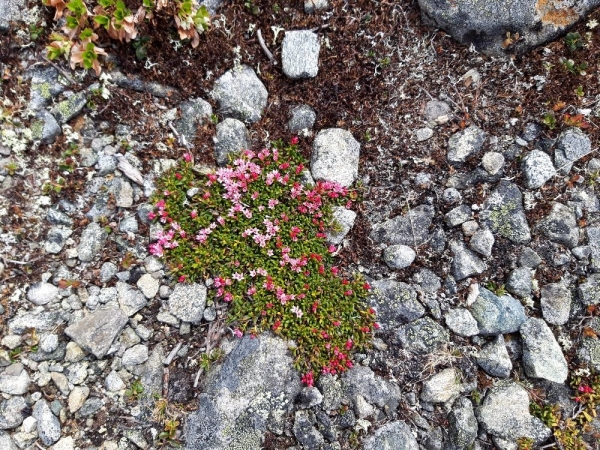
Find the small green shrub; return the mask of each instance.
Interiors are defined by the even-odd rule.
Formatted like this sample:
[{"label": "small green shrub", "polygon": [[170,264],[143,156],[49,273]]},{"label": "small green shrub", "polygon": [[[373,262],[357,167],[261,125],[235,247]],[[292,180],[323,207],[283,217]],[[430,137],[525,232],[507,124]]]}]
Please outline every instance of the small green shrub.
[{"label": "small green shrub", "polygon": [[337,248],[326,244],[326,229],[332,221],[331,206],[344,204],[349,207],[358,194],[333,182],[321,181],[305,187],[300,180],[306,163],[296,151],[297,137],[290,146],[277,141],[272,148],[255,152],[248,150],[230,166],[202,174],[195,170],[190,153],[178,165],[157,180],[157,189],[153,199],[156,210],[149,217],[162,223],[165,229],[159,233],[158,241],[150,245],[150,252],[165,259],[172,273],[180,281],[206,281],[216,300],[229,303],[229,321],[235,324],[234,333],[240,338],[245,332],[254,336],[267,329],[297,344],[292,350],[295,367],[303,373],[303,382],[311,386],[317,373],[339,373],[352,366],[350,352],[367,347],[374,328],[375,311],[367,307],[364,300],[370,287],[359,276],[352,280],[334,266],[332,254]]}]

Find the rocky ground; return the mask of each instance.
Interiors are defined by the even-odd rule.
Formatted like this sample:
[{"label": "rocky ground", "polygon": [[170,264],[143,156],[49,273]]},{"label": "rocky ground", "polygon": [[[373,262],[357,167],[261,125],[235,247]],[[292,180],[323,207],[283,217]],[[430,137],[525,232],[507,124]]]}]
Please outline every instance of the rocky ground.
[{"label": "rocky ground", "polygon": [[[600,114],[600,13],[594,12],[575,26],[580,45],[571,46],[562,37],[517,57],[510,52],[520,37],[506,35],[504,56],[488,56],[422,24],[417,2],[336,1],[207,2],[216,12],[197,49],[179,43],[166,21],[144,28],[146,57],[139,61],[132,46],[105,42],[110,55],[101,75],[71,69],[62,61],[49,62],[44,55],[53,13],[36,2],[0,0],[1,17],[15,19],[0,36],[1,110],[0,195],[0,449],[144,449],[183,445],[188,449],[516,448],[518,438],[529,438],[534,448],[557,446],[549,428],[529,413],[530,401],[557,404],[564,420],[578,412],[570,379],[600,370],[600,198],[599,118]],[[284,342],[271,336],[236,339],[228,326],[225,305],[211,302],[204,285],[179,283],[147,249],[159,229],[148,218],[155,179],[189,149],[200,164],[222,165],[229,153],[297,135],[314,177],[361,185],[363,201],[339,218],[349,226],[337,256],[345,272],[361,272],[373,285],[370,303],[377,309],[380,326],[371,351],[355,356],[356,366],[340,377],[322,376],[314,388],[302,387]],[[600,423],[595,418],[585,436],[588,448],[598,449]],[[258,30],[273,58],[262,49]]]}]

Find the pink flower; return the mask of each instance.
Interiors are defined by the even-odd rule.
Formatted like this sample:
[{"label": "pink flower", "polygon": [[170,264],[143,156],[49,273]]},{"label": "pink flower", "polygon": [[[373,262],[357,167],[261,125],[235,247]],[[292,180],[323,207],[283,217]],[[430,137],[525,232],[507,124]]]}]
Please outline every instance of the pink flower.
[{"label": "pink flower", "polygon": [[301,381],[302,383],[310,387],[311,386],[313,386],[314,382],[313,372],[311,371],[303,375],[302,374]]},{"label": "pink flower", "polygon": [[171,193],[167,190],[164,190],[163,194],[166,196],[169,196],[170,194]]},{"label": "pink flower", "polygon": [[255,191],[256,192],[253,192],[251,196],[252,200],[254,200],[258,199],[259,195],[260,195],[259,192]]},{"label": "pink flower", "polygon": [[178,280],[181,284],[182,283],[186,280],[186,276],[185,275],[181,275]]},{"label": "pink flower", "polygon": [[233,330],[233,334],[236,338],[240,338],[244,335],[243,334],[239,329],[240,328],[236,328]]},{"label": "pink flower", "polygon": [[247,291],[247,295],[252,296],[257,292],[257,290],[255,286],[250,287]]},{"label": "pink flower", "polygon": [[196,218],[197,216],[197,209],[196,211],[195,209],[190,212],[190,217],[192,218]]},{"label": "pink flower", "polygon": [[192,155],[189,153],[184,153],[183,156],[184,161],[189,162],[193,161],[192,160]]},{"label": "pink flower", "polygon": [[350,350],[351,349],[353,345],[353,341],[350,339],[348,339],[345,345],[346,350]]},{"label": "pink flower", "polygon": [[152,255],[155,255],[161,257],[163,256],[163,249],[160,243],[154,243],[149,246],[149,250]]},{"label": "pink flower", "polygon": [[149,212],[148,214],[148,218],[149,220],[153,220],[157,217],[155,213],[153,212]]},{"label": "pink flower", "polygon": [[297,145],[299,141],[299,140],[298,136],[293,136],[290,141],[291,145]]},{"label": "pink flower", "polygon": [[227,302],[231,302],[233,300],[233,296],[230,292],[226,292],[224,296],[224,301]]},{"label": "pink flower", "polygon": [[329,253],[334,253],[336,251],[336,247],[334,245],[330,245],[328,248]]},{"label": "pink flower", "polygon": [[241,273],[237,273],[237,272],[232,275],[232,278],[237,281],[242,281],[244,279],[244,275]]},{"label": "pink flower", "polygon": [[295,314],[299,318],[301,318],[303,314],[302,310],[297,306],[293,306],[291,309],[291,312]]},{"label": "pink flower", "polygon": [[341,322],[339,321],[334,321],[333,324],[335,327],[339,327],[341,324]]},{"label": "pink flower", "polygon": [[268,202],[268,208],[270,209],[274,209],[277,204],[279,204],[279,201],[276,199],[269,199]]},{"label": "pink flower", "polygon": [[334,276],[337,276],[339,270],[337,266],[336,268],[335,266],[331,268],[331,271]]}]

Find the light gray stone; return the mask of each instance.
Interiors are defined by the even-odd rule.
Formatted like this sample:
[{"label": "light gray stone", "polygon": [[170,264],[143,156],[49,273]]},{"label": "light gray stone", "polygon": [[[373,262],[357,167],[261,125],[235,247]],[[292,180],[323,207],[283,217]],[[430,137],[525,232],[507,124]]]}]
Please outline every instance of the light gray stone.
[{"label": "light gray stone", "polygon": [[462,241],[454,240],[450,242],[450,248],[453,255],[453,259],[451,267],[452,274],[457,281],[459,281],[471,276],[480,274],[487,269],[487,265],[474,253],[468,249]]},{"label": "light gray stone", "polygon": [[0,401],[0,430],[11,430],[21,425],[27,415],[28,415],[29,407],[22,396],[11,396],[10,398]]},{"label": "light gray stone", "polygon": [[86,227],[82,233],[77,251],[79,259],[84,262],[90,262],[98,255],[103,248],[108,236],[107,232],[97,223],[93,222]]},{"label": "light gray stone", "polygon": [[[0,431],[0,447],[4,450],[19,450],[18,448],[11,438],[10,435],[2,431]],[[2,26],[1,23],[0,21],[0,26]]]},{"label": "light gray stone", "polygon": [[572,209],[558,202],[554,202],[550,213],[540,221],[537,227],[548,239],[552,241],[570,248],[577,246],[579,239],[579,229],[577,223],[576,217]]},{"label": "light gray stone", "polygon": [[317,77],[320,47],[319,39],[316,33],[309,30],[294,30],[292,31],[286,31],[282,44],[282,69],[286,76],[292,79],[299,79],[312,78]]},{"label": "light gray stone", "polygon": [[44,305],[50,303],[58,298],[58,288],[51,284],[46,282],[39,282],[30,286],[27,292],[27,299],[36,305]]},{"label": "light gray stone", "polygon": [[587,226],[586,232],[588,240],[588,244],[590,248],[591,252],[590,259],[590,267],[593,272],[600,272],[600,226]]},{"label": "light gray stone", "polygon": [[448,416],[449,425],[448,430],[449,439],[454,448],[462,450],[470,447],[476,439],[478,430],[478,424],[475,415],[472,402],[467,398],[463,397],[457,399],[454,403],[451,411]]},{"label": "light gray stone", "polygon": [[307,105],[298,105],[290,110],[290,119],[287,124],[288,130],[293,133],[298,133],[304,130],[311,130],[316,120],[316,114],[313,108]]},{"label": "light gray stone", "polygon": [[596,305],[600,303],[600,289],[597,288],[600,286],[600,274],[592,274],[579,284],[578,291],[578,295],[579,299],[583,304],[587,306],[592,305]]},{"label": "light gray stone", "polygon": [[229,70],[216,81],[211,95],[218,102],[220,107],[218,112],[222,113],[225,117],[232,117],[247,123],[252,123],[256,122],[260,119],[263,110],[267,104],[268,93],[264,85],[256,75],[253,69],[246,65],[242,65]]},{"label": "light gray stone", "polygon": [[459,396],[461,387],[460,378],[460,372],[453,368],[448,368],[438,373],[428,380],[424,382],[420,397],[422,401],[433,403],[444,403]]},{"label": "light gray stone", "polygon": [[419,446],[409,426],[403,421],[393,421],[386,424],[379,428],[370,436],[363,441],[364,450],[418,450]]},{"label": "light gray stone", "polygon": [[424,112],[425,117],[428,121],[432,121],[436,122],[440,124],[446,123],[450,119],[452,112],[451,108],[447,102],[435,100],[427,101]]},{"label": "light gray stone", "polygon": [[454,309],[450,309],[444,316],[446,324],[451,331],[461,336],[468,337],[479,334],[479,330],[477,322],[469,311],[464,308],[458,308]]},{"label": "light gray stone", "polygon": [[387,279],[372,281],[372,289],[369,299],[369,303],[377,312],[377,321],[384,330],[390,330],[397,327],[422,317],[425,313],[425,308],[417,299],[417,292],[413,287],[405,283]]},{"label": "light gray stone", "polygon": [[159,289],[160,283],[159,279],[156,278],[150,274],[145,274],[137,281],[137,286],[147,299],[151,299],[157,294]]},{"label": "light gray stone", "polygon": [[114,196],[116,207],[128,208],[133,205],[133,189],[130,183],[126,180],[122,178],[114,178],[112,185],[112,192]]},{"label": "light gray stone", "polygon": [[417,141],[418,142],[422,142],[427,140],[433,137],[434,133],[432,129],[427,127],[423,128],[421,128],[417,130],[416,130],[415,134]]},{"label": "light gray stone", "polygon": [[512,365],[505,342],[504,337],[500,334],[495,337],[493,341],[484,345],[478,353],[476,360],[477,364],[487,373],[492,376],[503,378],[508,378],[512,369]]},{"label": "light gray stone", "polygon": [[141,364],[148,360],[148,350],[147,346],[142,344],[138,344],[126,350],[122,358],[122,362],[125,367],[132,366]]},{"label": "light gray stone", "polygon": [[130,317],[146,306],[148,302],[144,294],[127,283],[119,281],[116,285],[116,287],[118,294],[118,301],[121,309],[126,315]]},{"label": "light gray stone", "polygon": [[40,340],[39,344],[40,348],[43,352],[50,353],[54,352],[57,348],[59,343],[59,339],[57,334],[51,333],[43,336]]},{"label": "light gray stone", "polygon": [[[571,128],[561,133],[556,142],[554,160],[558,171],[564,175],[568,174],[571,170],[573,163],[591,152],[591,142],[589,137],[581,130],[577,128]],[[598,5],[600,1],[592,0]]]},{"label": "light gray stone", "polygon": [[53,207],[48,209],[46,216],[46,220],[53,225],[64,225],[70,227],[73,225],[73,221],[68,215],[61,211],[57,207]]},{"label": "light gray stone", "polygon": [[313,178],[318,181],[321,180],[336,182],[345,187],[350,186],[356,179],[358,175],[358,166],[360,151],[360,144],[354,138],[350,132],[339,128],[331,128],[320,131],[315,138],[311,158],[311,173]]},{"label": "light gray stone", "polygon": [[460,225],[465,222],[471,219],[472,213],[471,208],[466,205],[461,205],[449,211],[446,215],[444,219],[446,224],[450,227],[454,227]]},{"label": "light gray stone", "polygon": [[[569,319],[572,298],[571,297],[571,292],[564,284],[558,283],[551,283],[542,287],[540,301],[542,313],[545,321],[550,324],[557,325],[564,325]],[[596,284],[596,291],[600,291],[598,288],[600,284]]]},{"label": "light gray stone", "polygon": [[244,123],[239,120],[231,118],[227,118],[216,126],[215,151],[216,159],[218,166],[227,166],[230,157],[234,157],[244,150],[250,148],[250,139],[248,131]]},{"label": "light gray stone", "polygon": [[127,216],[120,221],[119,226],[119,231],[126,233],[131,233],[136,234],[138,231],[138,223],[135,217],[136,216]]},{"label": "light gray stone", "polygon": [[36,402],[33,409],[33,416],[37,421],[37,429],[39,438],[41,439],[44,445],[49,446],[57,442],[61,436],[61,428],[59,420],[53,413],[45,400],[41,399]]},{"label": "light gray stone", "polygon": [[383,259],[387,266],[392,269],[402,269],[410,266],[414,261],[416,257],[416,252],[412,248],[405,245],[393,245],[386,248],[383,254]]},{"label": "light gray stone", "polygon": [[27,372],[20,363],[15,363],[5,369],[3,373],[0,373],[0,392],[12,395],[22,395],[28,392],[31,381]]},{"label": "light gray stone", "polygon": [[525,184],[528,189],[537,189],[541,187],[556,174],[556,170],[549,155],[541,150],[533,150],[524,156],[520,166],[523,173]]},{"label": "light gray stone", "polygon": [[328,0],[304,0],[304,11],[309,14],[318,11],[325,9],[329,7],[329,3]]},{"label": "light gray stone", "polygon": [[449,335],[447,331],[437,323],[428,317],[423,317],[399,328],[395,337],[397,342],[405,349],[414,353],[421,354],[430,353],[437,350],[447,344],[449,340]]},{"label": "light gray stone", "polygon": [[75,442],[72,436],[66,436],[62,438],[55,444],[54,445],[51,450],[75,450]]},{"label": "light gray stone", "polygon": [[68,395],[70,392],[69,381],[67,377],[63,374],[59,372],[52,372],[51,374],[51,378],[54,383],[61,392],[64,395]]},{"label": "light gray stone", "polygon": [[517,296],[522,298],[526,298],[530,296],[532,291],[532,273],[530,269],[525,267],[520,268],[516,268],[510,272],[506,282],[506,289],[511,293]]},{"label": "light gray stone", "polygon": [[472,125],[464,130],[458,132],[451,136],[448,142],[448,152],[447,157],[448,161],[451,165],[460,166],[471,156],[480,151],[483,145],[486,136],[484,132],[476,126]]},{"label": "light gray stone", "polygon": [[352,228],[357,214],[351,210],[341,206],[332,207],[332,215],[335,222],[335,228],[327,231],[327,241],[335,245],[340,244]]},{"label": "light gray stone", "polygon": [[517,244],[523,244],[529,242],[531,238],[530,229],[523,208],[523,197],[518,187],[514,184],[507,181],[501,181],[488,197],[485,199],[480,217],[484,224],[495,233]]},{"label": "light gray stone", "polygon": [[168,304],[170,312],[179,319],[194,324],[199,323],[202,318],[206,303],[207,290],[204,284],[195,283],[191,284],[178,283],[175,287],[168,300]]},{"label": "light gray stone", "polygon": [[364,366],[355,366],[343,374],[341,378],[344,394],[353,401],[356,407],[357,399],[360,397],[370,404],[383,408],[387,405],[398,405],[400,394],[400,389],[396,384],[392,383],[377,375],[369,368]]},{"label": "light gray stone", "polygon": [[471,312],[473,316],[477,321],[481,335],[493,335],[511,333],[518,331],[521,326],[527,319],[524,308],[519,301],[508,295],[504,295],[499,297],[495,295],[487,289],[480,287],[479,294],[474,302],[471,306]]},{"label": "light gray stone", "polygon": [[28,329],[35,328],[37,332],[48,331],[53,330],[60,320],[58,311],[40,311],[19,312],[16,316],[9,320],[9,332],[13,333],[22,334]]},{"label": "light gray stone", "polygon": [[543,319],[531,318],[520,327],[520,333],[523,343],[523,364],[527,375],[534,378],[543,378],[556,383],[564,383],[568,375],[568,366],[561,349],[550,329]]},{"label": "light gray stone", "polygon": [[114,340],[124,327],[128,320],[128,316],[118,308],[99,308],[92,313],[65,329],[65,334],[75,341],[78,345],[90,352],[99,359],[103,358],[110,348]]},{"label": "light gray stone", "polygon": [[469,242],[469,247],[474,251],[480,254],[485,257],[489,257],[492,255],[492,251],[495,240],[492,232],[488,228],[484,228],[475,232],[471,238]]},{"label": "light gray stone", "polygon": [[7,32],[10,28],[10,22],[18,22],[22,20],[22,12],[26,10],[27,1],[23,0],[12,0],[8,1],[0,1],[0,32]]},{"label": "light gray stone", "polygon": [[502,153],[496,152],[486,152],[482,159],[482,165],[485,170],[491,175],[495,175],[501,171],[505,163],[505,159]]}]

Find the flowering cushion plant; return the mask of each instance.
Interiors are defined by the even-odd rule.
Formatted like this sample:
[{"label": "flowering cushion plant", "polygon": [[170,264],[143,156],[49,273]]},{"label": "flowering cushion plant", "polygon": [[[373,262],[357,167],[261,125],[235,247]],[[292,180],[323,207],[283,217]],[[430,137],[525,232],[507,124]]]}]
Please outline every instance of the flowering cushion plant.
[{"label": "flowering cushion plant", "polygon": [[149,216],[163,225],[157,241],[150,245],[150,252],[165,259],[172,273],[179,281],[205,281],[215,300],[229,303],[228,317],[238,338],[247,332],[254,336],[266,329],[296,343],[292,349],[295,367],[303,373],[302,382],[311,386],[319,373],[336,374],[352,367],[351,353],[368,345],[375,327],[375,310],[367,307],[364,301],[370,287],[360,277],[348,278],[332,262],[336,248],[326,243],[326,229],[332,225],[331,205],[351,205],[357,193],[332,182],[320,181],[313,185],[302,185],[301,178],[306,163],[296,151],[297,137],[288,145],[276,141],[271,149],[264,149],[258,152],[247,150],[228,167],[204,174],[197,172],[190,154],[186,153],[182,161],[159,179],[153,201],[155,209]]}]

